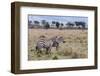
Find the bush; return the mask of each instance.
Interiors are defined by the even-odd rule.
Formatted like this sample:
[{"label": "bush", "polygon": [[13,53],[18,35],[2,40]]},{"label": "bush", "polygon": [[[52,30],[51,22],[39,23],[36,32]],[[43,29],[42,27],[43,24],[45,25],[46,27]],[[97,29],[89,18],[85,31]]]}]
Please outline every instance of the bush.
[{"label": "bush", "polygon": [[55,56],[51,59],[55,60],[58,59],[58,58],[59,57]]}]

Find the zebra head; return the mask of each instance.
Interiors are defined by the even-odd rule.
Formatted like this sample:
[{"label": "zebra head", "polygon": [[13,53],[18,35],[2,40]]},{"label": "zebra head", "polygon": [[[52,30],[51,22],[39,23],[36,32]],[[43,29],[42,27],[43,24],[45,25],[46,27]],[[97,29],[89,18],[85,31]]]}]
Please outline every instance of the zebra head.
[{"label": "zebra head", "polygon": [[53,46],[54,47],[58,47],[60,43],[65,43],[64,38],[61,36],[56,36],[52,38],[51,39],[53,43],[52,47]]},{"label": "zebra head", "polygon": [[57,43],[61,43],[61,42],[65,43],[66,42],[62,36],[57,36],[56,41]]}]

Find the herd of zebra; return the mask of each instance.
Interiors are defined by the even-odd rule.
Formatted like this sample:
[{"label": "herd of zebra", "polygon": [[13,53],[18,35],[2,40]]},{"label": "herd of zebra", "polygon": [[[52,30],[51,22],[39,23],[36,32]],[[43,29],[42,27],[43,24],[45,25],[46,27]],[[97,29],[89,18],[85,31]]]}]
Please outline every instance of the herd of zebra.
[{"label": "herd of zebra", "polygon": [[36,43],[36,44],[35,48],[37,53],[42,53],[42,48],[44,52],[45,51],[46,54],[50,54],[51,52],[51,50],[54,46],[56,48],[56,52],[59,48],[59,44],[61,43],[65,43],[66,41],[63,40],[65,39],[61,36],[55,36],[51,38],[48,39],[46,36],[42,35],[43,36],[40,36]]}]

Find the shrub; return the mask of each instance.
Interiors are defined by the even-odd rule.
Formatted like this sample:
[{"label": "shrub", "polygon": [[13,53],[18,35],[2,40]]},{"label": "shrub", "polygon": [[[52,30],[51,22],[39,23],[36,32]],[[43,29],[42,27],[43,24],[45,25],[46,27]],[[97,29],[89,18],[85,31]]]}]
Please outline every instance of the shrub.
[{"label": "shrub", "polygon": [[55,56],[51,59],[55,60],[58,59],[58,58],[59,57]]}]

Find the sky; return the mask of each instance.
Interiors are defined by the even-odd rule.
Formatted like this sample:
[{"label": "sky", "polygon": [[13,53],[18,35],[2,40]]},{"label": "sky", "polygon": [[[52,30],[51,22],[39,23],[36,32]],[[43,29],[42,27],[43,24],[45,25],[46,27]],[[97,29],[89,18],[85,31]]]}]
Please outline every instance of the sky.
[{"label": "sky", "polygon": [[60,16],[46,15],[28,15],[28,20],[34,22],[36,20],[40,21],[41,23],[41,20],[45,20],[49,22],[56,21],[58,21],[62,23],[73,22],[77,21],[81,21],[86,23],[87,26],[88,24],[88,17],[76,16]]}]

